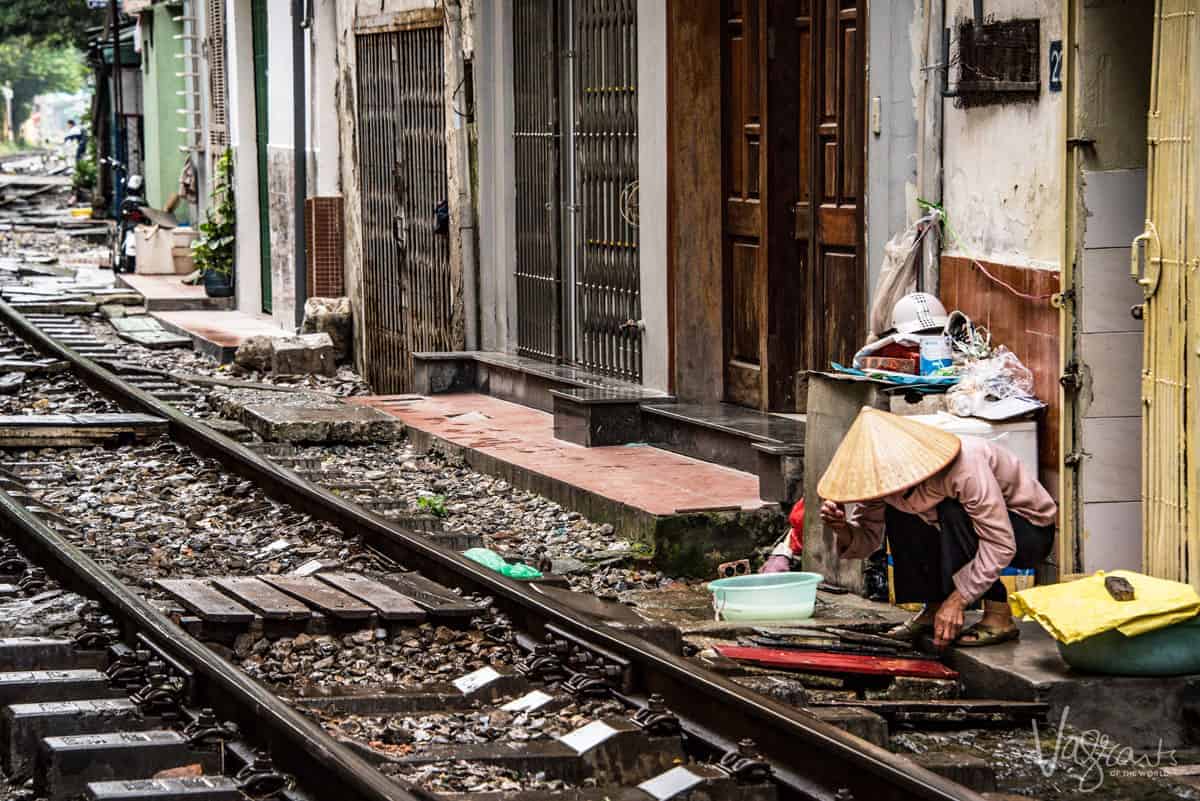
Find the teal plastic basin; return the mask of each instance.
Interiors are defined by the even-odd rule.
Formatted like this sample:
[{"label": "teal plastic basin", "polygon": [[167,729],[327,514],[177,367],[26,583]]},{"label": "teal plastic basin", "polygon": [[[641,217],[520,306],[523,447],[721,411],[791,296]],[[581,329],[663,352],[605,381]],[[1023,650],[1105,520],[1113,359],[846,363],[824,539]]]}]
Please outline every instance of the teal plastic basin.
[{"label": "teal plastic basin", "polygon": [[809,572],[789,572],[787,573],[757,574],[720,579],[709,583],[708,588],[713,595],[713,604],[718,619],[733,621],[774,621],[804,619],[813,616],[817,587],[824,580],[822,575]]},{"label": "teal plastic basin", "polygon": [[1168,676],[1200,673],[1200,616],[1130,638],[1114,629],[1069,645],[1058,643],[1059,652],[1068,665],[1077,670],[1093,673],[1130,676]]}]

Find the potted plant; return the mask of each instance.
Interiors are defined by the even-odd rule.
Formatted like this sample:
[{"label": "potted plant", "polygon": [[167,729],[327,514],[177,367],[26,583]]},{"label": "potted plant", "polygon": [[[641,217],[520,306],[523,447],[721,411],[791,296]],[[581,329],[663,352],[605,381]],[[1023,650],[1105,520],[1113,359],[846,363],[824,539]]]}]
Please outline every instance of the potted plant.
[{"label": "potted plant", "polygon": [[200,236],[191,244],[195,266],[200,270],[206,293],[209,297],[231,297],[234,293],[234,269],[236,222],[236,211],[232,180],[232,149],[227,149],[217,161],[213,195],[213,207],[208,210],[205,221],[198,226]]}]

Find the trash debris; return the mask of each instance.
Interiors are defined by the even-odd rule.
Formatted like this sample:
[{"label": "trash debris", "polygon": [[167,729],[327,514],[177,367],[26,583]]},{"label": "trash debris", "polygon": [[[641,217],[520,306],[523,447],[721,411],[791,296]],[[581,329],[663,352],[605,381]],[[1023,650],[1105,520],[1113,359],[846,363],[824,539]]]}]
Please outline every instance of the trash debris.
[{"label": "trash debris", "polygon": [[507,577],[522,580],[542,578],[542,572],[531,566],[521,563],[511,564],[494,551],[484,548],[473,548],[464,552],[463,556]]}]

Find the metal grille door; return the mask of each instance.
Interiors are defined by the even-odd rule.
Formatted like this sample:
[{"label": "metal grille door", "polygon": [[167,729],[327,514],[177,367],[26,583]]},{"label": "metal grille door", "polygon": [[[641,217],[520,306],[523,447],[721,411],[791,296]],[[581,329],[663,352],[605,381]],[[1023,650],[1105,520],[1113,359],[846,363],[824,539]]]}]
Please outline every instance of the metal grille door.
[{"label": "metal grille door", "polygon": [[448,237],[435,229],[435,210],[447,197],[443,46],[443,32],[439,26],[394,32],[361,34],[357,38],[359,97],[359,162],[362,192],[362,229],[364,260],[364,353],[367,379],[376,392],[403,392],[411,389],[413,352],[452,350],[457,344],[455,321],[455,285],[450,266]]},{"label": "metal grille door", "polygon": [[1197,22],[1200,0],[1159,0],[1156,7],[1155,46],[1148,127],[1148,183],[1146,231],[1134,241],[1133,272],[1144,292],[1143,417],[1143,567],[1148,573],[1163,578],[1185,581],[1200,589],[1200,503],[1196,503],[1198,414],[1193,388],[1200,365],[1200,318],[1191,312],[1197,307],[1200,282],[1200,243],[1194,214],[1198,179],[1192,163],[1196,135],[1192,97],[1200,83],[1200,33]]},{"label": "metal grille door", "polygon": [[560,61],[558,4],[556,0],[514,0],[514,39],[515,43],[514,86],[514,165],[516,189],[516,280],[518,307],[518,347],[520,354],[548,361],[559,361],[563,355],[563,279],[559,65]]},{"label": "metal grille door", "polygon": [[636,0],[514,0],[514,59],[518,341],[520,354],[549,361],[570,363],[604,374],[638,382],[641,377],[640,283],[637,226],[637,181]]},{"label": "metal grille door", "polygon": [[637,176],[637,97],[636,0],[573,0],[572,31],[576,67],[573,81],[575,225],[576,266],[574,283],[576,340],[572,361],[588,369],[639,382],[642,374],[640,283],[636,208]]}]

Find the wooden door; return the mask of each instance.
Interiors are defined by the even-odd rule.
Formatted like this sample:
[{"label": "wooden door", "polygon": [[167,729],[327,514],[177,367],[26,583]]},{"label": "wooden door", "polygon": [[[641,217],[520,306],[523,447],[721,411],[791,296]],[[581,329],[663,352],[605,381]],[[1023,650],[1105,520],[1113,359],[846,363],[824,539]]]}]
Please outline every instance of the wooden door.
[{"label": "wooden door", "polygon": [[802,377],[806,369],[828,369],[830,360],[847,361],[860,343],[865,313],[864,267],[862,259],[863,105],[865,67],[860,30],[865,0],[725,0],[723,43],[724,278],[725,400],[765,410],[803,411]]},{"label": "wooden door", "polygon": [[809,311],[804,357],[809,369],[828,370],[831,360],[846,364],[861,345],[865,329],[866,300],[863,225],[865,52],[865,0],[804,0],[796,21],[804,44],[797,51],[801,71],[807,63],[812,74],[811,93],[806,96],[799,117],[800,140],[808,145],[802,149],[799,178],[801,197],[796,206],[795,236],[808,255],[808,301]]},{"label": "wooden door", "polygon": [[746,406],[762,407],[766,400],[763,384],[767,364],[766,339],[767,271],[765,201],[765,158],[767,25],[765,20],[766,0],[727,0],[723,21],[723,108],[724,216],[723,220],[725,389],[726,400]]}]

